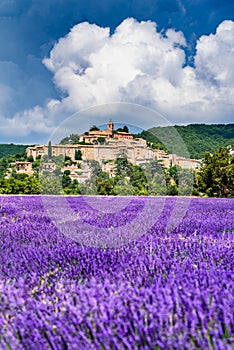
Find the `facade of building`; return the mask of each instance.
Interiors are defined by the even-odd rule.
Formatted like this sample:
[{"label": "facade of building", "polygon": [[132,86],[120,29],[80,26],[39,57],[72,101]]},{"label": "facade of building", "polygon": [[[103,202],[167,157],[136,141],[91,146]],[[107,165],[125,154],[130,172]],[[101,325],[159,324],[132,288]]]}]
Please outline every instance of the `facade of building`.
[{"label": "facade of building", "polygon": [[154,152],[157,160],[161,162],[161,163],[165,168],[169,168],[172,164],[171,163],[171,159],[169,154],[163,150],[157,149],[155,149]]},{"label": "facade of building", "polygon": [[21,173],[27,174],[28,175],[32,175],[33,173],[32,164],[31,162],[23,161],[17,161],[14,163],[16,172]]},{"label": "facade of building", "polygon": [[[82,160],[95,160],[99,162],[103,160],[115,159],[125,153],[131,163],[138,164],[140,160],[148,161],[151,160],[156,159],[156,153],[150,148],[146,146],[145,140],[141,139],[113,139],[105,144],[98,144],[84,145],[80,144],[72,145],[52,145],[52,156],[69,156],[74,162],[75,158],[75,154],[76,150],[80,150],[82,155]],[[48,145],[38,146],[28,147],[26,151],[28,156],[33,156],[34,160],[39,156],[44,156],[48,155]]]},{"label": "facade of building", "polygon": [[52,162],[51,163],[49,162],[42,162],[42,170],[53,172],[56,168],[56,163]]},{"label": "facade of building", "polygon": [[107,141],[114,138],[124,140],[122,139],[132,140],[133,138],[133,134],[131,133],[119,131],[115,131],[114,128],[114,124],[110,119],[107,125],[107,129],[103,130],[93,130],[83,134],[80,136],[80,140],[81,142],[92,143],[98,140],[98,138],[105,138]]},{"label": "facade of building", "polygon": [[133,140],[133,134],[130,133],[117,131],[116,133],[115,131],[114,137],[115,139],[124,140]]},{"label": "facade of building", "polygon": [[34,145],[36,146],[31,146],[26,149],[26,151],[27,157],[31,156],[36,160],[38,156],[42,156],[41,157],[45,155],[46,154],[45,151],[45,147],[46,147],[48,146],[40,145]]},{"label": "facade of building", "polygon": [[175,154],[171,154],[170,156],[171,166],[172,166],[176,165],[182,167],[180,168],[186,169],[195,170],[199,168],[201,164],[201,161],[199,160],[182,157],[179,156]]}]

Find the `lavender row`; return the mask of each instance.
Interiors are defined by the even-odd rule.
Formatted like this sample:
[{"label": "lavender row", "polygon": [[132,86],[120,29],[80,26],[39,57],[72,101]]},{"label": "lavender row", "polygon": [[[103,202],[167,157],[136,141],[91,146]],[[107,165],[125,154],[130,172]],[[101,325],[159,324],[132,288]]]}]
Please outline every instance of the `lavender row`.
[{"label": "lavender row", "polygon": [[[166,229],[168,220],[176,204],[176,198],[167,198],[159,216],[150,229],[136,238],[135,233],[125,229],[125,223],[134,221],[137,217],[147,221],[142,215],[145,204],[145,198],[130,198],[127,206],[119,211],[111,214],[97,208],[93,208],[83,197],[70,197],[67,202],[78,218],[77,225],[86,222],[92,227],[95,236],[95,228],[121,227],[122,235],[129,238],[127,244],[112,248],[98,248],[89,241],[89,247],[62,234],[52,221],[44,207],[42,197],[1,197],[0,238],[0,349],[232,349],[234,338],[234,281],[233,277],[234,265],[234,214],[234,201],[230,199],[192,199],[185,216],[179,225],[172,232]],[[155,198],[152,206],[157,207],[160,199]]]}]

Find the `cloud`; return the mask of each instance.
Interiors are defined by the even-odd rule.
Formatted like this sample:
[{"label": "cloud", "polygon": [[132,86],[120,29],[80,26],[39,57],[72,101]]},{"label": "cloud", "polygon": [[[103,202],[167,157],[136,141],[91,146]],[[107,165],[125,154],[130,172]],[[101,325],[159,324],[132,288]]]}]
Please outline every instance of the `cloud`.
[{"label": "cloud", "polygon": [[[54,84],[61,94],[60,100],[51,100],[43,108],[38,106],[18,114],[14,117],[19,124],[23,122],[27,126],[28,134],[32,131],[49,133],[50,129],[67,116],[79,110],[104,103],[117,102],[128,102],[140,104],[154,109],[162,114],[173,123],[212,122],[222,121],[224,117],[229,118],[233,117],[234,79],[232,64],[233,54],[234,21],[224,21],[218,26],[215,34],[200,37],[196,43],[195,67],[186,64],[185,53],[186,41],[182,32],[170,29],[164,32],[158,31],[156,23],[151,21],[138,22],[131,17],[123,21],[111,35],[110,29],[85,22],[74,26],[67,35],[59,40],[51,51],[49,56],[43,60],[44,65],[52,72]],[[26,135],[25,127],[22,127],[22,134]]]},{"label": "cloud", "polygon": [[185,49],[186,43],[183,33],[170,29],[163,33],[158,32],[156,23],[150,21],[142,22],[129,18],[122,22],[111,36],[109,28],[103,28],[85,22],[75,26],[66,37],[60,39],[44,62],[47,68],[53,72],[55,85],[67,95],[61,102],[67,109],[78,110],[92,105],[106,103],[114,101],[141,103],[155,109],[177,122],[187,122],[216,121],[216,118],[233,114],[233,92],[234,80],[232,64],[233,60],[232,46],[233,48],[234,21],[224,21],[218,27],[216,33],[208,36],[202,36],[197,42],[195,61],[195,67],[185,66]]},{"label": "cloud", "polygon": [[132,84],[138,81],[140,77],[145,77],[148,83],[154,81],[161,76],[165,76],[170,82],[175,83],[180,77],[179,71],[185,60],[184,52],[178,45],[185,45],[185,40],[183,34],[169,29],[164,36],[157,32],[156,24],[152,22],[138,22],[133,19],[126,19],[116,29],[112,36],[108,28],[101,28],[95,25],[84,23],[75,26],[67,36],[59,41],[52,51],[49,58],[45,59],[43,64],[54,73],[54,79],[56,86],[69,96],[65,101],[68,107],[80,109],[95,104],[99,104],[114,101],[129,101],[130,97],[128,91]]},{"label": "cloud", "polygon": [[198,40],[197,45],[197,53],[195,58],[195,62],[197,69],[197,73],[200,77],[206,81],[211,84],[216,84],[221,87],[226,86],[233,87],[234,77],[233,62],[234,26],[234,22],[229,20],[229,21],[226,20],[219,25],[216,31],[216,35],[203,36]]},{"label": "cloud", "polygon": [[14,135],[20,137],[26,137],[30,133],[38,133],[47,134],[53,132],[54,128],[51,124],[50,120],[45,117],[45,109],[39,106],[36,106],[32,109],[17,113],[13,118],[3,118],[0,128],[0,134],[3,134],[5,136],[10,136]]}]

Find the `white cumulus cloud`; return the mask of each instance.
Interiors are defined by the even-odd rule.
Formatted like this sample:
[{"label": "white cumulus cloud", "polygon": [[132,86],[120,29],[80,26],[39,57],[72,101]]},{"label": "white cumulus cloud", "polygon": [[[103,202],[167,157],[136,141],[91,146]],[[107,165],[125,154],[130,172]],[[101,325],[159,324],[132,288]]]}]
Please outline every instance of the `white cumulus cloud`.
[{"label": "white cumulus cloud", "polygon": [[50,100],[44,108],[38,107],[31,110],[17,114],[16,118],[20,124],[20,119],[26,120],[28,130],[38,130],[47,133],[52,125],[74,112],[96,105],[113,102],[127,102],[140,104],[154,109],[162,114],[172,123],[213,122],[221,122],[225,119],[233,117],[234,84],[233,61],[234,27],[234,21],[224,21],[217,28],[216,33],[200,37],[197,42],[194,60],[194,66],[187,65],[185,53],[186,41],[183,33],[172,29],[162,32],[158,32],[156,23],[149,21],[139,22],[129,17],[117,27],[114,33],[110,33],[110,29],[87,23],[81,23],[73,27],[68,34],[57,42],[51,52],[49,57],[43,60],[44,65],[53,73],[53,80],[62,97],[58,100]]},{"label": "white cumulus cloud", "polygon": [[54,73],[54,79],[56,86],[69,96],[63,100],[68,108],[75,109],[85,108],[91,105],[100,104],[115,101],[128,101],[132,102],[140,96],[140,100],[145,101],[154,107],[156,101],[156,94],[145,95],[147,91],[140,89],[139,81],[145,81],[150,90],[154,89],[154,83],[163,76],[171,85],[178,85],[181,79],[182,67],[185,61],[185,55],[181,45],[186,45],[183,34],[170,29],[163,35],[157,31],[156,24],[150,21],[140,23],[132,19],[126,19],[116,29],[111,36],[109,29],[101,28],[95,25],[84,23],[75,26],[65,38],[60,39],[52,51],[49,58],[45,59],[43,64]]}]

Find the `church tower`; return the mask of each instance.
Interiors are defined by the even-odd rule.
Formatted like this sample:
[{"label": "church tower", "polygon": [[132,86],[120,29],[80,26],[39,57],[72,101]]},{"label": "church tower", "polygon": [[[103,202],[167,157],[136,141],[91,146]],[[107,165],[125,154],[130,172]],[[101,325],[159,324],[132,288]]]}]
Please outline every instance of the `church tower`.
[{"label": "church tower", "polygon": [[108,123],[108,131],[111,132],[112,137],[114,134],[114,124],[112,120],[110,119]]}]

